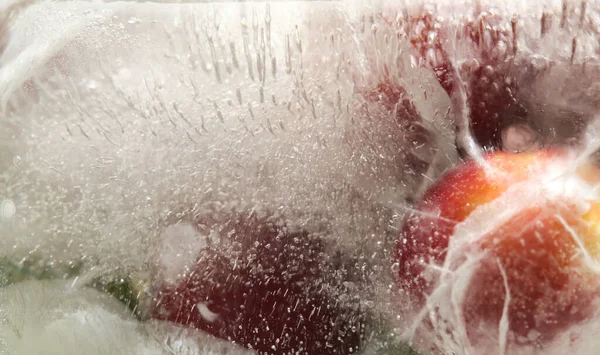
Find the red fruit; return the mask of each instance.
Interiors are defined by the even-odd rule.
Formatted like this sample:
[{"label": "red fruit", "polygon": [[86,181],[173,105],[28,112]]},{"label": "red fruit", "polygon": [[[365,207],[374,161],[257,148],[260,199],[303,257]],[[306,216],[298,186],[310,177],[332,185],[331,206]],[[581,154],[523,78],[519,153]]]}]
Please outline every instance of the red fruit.
[{"label": "red fruit", "polygon": [[[435,8],[422,6],[402,16],[394,17],[384,13],[384,19],[391,27],[396,28],[400,37],[409,41],[414,50],[413,55],[419,65],[430,68],[445,91],[451,96],[456,94],[456,83],[459,79],[466,84],[470,126],[473,136],[480,145],[487,148],[500,148],[510,150],[530,149],[535,147],[535,142],[519,142],[517,148],[503,141],[503,132],[513,125],[527,123],[525,106],[516,96],[522,74],[517,75],[519,65],[527,62],[525,57],[521,63],[515,63],[516,53],[516,22],[493,13],[477,11],[472,16],[458,20],[442,17]],[[379,79],[379,84],[365,97],[371,101],[376,96],[391,112],[399,102],[401,107],[411,107],[407,103],[397,101],[403,96],[393,93],[404,93],[404,89],[384,76]],[[418,114],[414,112],[397,116],[397,121],[419,121]],[[451,52],[455,43],[459,44],[461,53]],[[461,52],[467,53],[471,61],[465,63]],[[459,68],[455,68],[452,59],[463,63]],[[461,78],[455,77],[457,72]]]},{"label": "red fruit", "polygon": [[[472,274],[461,305],[462,315],[471,342],[483,341],[482,335],[497,335],[509,291],[510,297],[507,310],[508,329],[516,338],[516,342],[545,342],[570,326],[589,318],[595,309],[593,303],[600,291],[600,278],[593,264],[600,261],[600,235],[598,228],[600,217],[600,203],[595,195],[590,194],[592,186],[600,181],[600,173],[595,167],[587,165],[574,172],[567,171],[568,155],[549,151],[538,152],[515,154],[499,152],[487,155],[484,159],[490,167],[486,168],[471,161],[452,170],[428,191],[414,212],[408,218],[397,244],[396,255],[399,265],[399,283],[414,298],[416,306],[422,306],[424,300],[438,285],[440,273],[426,265],[443,266],[450,250],[458,252],[451,257],[454,263],[444,265],[456,272],[459,266],[455,263],[482,257],[480,261],[471,266]],[[451,249],[454,238],[467,244],[463,249]],[[513,194],[501,200],[503,193]],[[509,218],[502,219],[507,212]]]},{"label": "red fruit", "polygon": [[356,308],[338,297],[341,290],[331,259],[325,253],[323,241],[302,231],[291,231],[282,221],[266,219],[243,213],[235,213],[219,220],[204,220],[196,225],[199,236],[205,243],[200,249],[194,263],[188,266],[189,270],[174,282],[155,282],[156,303],[152,312],[154,317],[198,328],[218,337],[231,340],[243,346],[256,350],[261,354],[346,354],[355,353],[360,343],[361,317]]},{"label": "red fruit", "polygon": [[[517,36],[515,24],[511,29],[506,28],[509,20],[500,16],[483,12],[475,16],[475,20],[466,22],[463,30],[464,40],[470,42],[470,46],[474,48],[476,63],[475,67],[468,67],[459,72],[468,85],[468,90],[467,94],[472,134],[483,147],[504,147],[505,142],[502,141],[502,131],[512,125],[525,120],[526,114],[523,103],[518,101],[515,95],[518,89],[519,81],[513,70],[520,64],[515,63],[515,55],[514,40]],[[454,87],[450,87],[448,91],[449,95],[453,94]]]}]

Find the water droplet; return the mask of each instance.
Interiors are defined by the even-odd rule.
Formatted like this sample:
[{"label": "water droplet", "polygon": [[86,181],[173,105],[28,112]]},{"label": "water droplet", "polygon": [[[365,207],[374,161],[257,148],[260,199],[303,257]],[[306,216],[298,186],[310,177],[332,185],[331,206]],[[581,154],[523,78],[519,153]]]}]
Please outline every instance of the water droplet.
[{"label": "water droplet", "polygon": [[7,220],[11,219],[15,216],[16,212],[16,207],[13,201],[9,200],[5,200],[0,203],[0,219],[3,220]]}]

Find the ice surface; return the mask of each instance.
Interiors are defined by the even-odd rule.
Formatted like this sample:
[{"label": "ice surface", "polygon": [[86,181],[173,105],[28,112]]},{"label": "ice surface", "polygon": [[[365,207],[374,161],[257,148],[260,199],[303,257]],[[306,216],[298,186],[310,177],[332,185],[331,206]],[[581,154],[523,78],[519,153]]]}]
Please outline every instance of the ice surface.
[{"label": "ice surface", "polygon": [[404,139],[375,128],[396,125],[380,118],[390,114],[373,104],[370,121],[365,123],[361,97],[355,95],[353,80],[363,72],[352,68],[363,45],[353,38],[355,14],[334,3],[307,4],[177,5],[110,3],[106,4],[41,2],[21,9],[10,20],[11,31],[0,61],[0,99],[4,113],[0,133],[3,198],[14,202],[15,210],[1,225],[0,255],[17,261],[41,258],[51,265],[73,265],[83,263],[83,279],[90,280],[98,276],[147,274],[157,260],[168,268],[157,271],[162,275],[177,275],[185,265],[184,256],[194,256],[183,241],[195,236],[181,224],[200,212],[239,209],[276,211],[287,216],[289,223],[323,235],[331,242],[381,258],[381,243],[373,243],[387,228],[393,214],[392,207],[403,204],[406,193],[401,183],[404,170],[398,156]]},{"label": "ice surface", "polygon": [[82,354],[164,355],[173,353],[186,355],[203,354],[246,354],[247,352],[228,343],[165,323],[158,322],[143,324],[138,323],[125,306],[114,298],[96,290],[78,286],[74,280],[67,281],[26,281],[0,290],[0,354],[13,355],[63,354],[67,355]]},{"label": "ice surface", "polygon": [[[272,4],[269,16],[264,5],[239,6],[93,5],[74,2],[66,4],[42,3],[25,9],[14,23],[14,34],[4,53],[1,86],[7,117],[3,121],[5,174],[17,214],[12,222],[1,225],[8,235],[20,235],[5,242],[26,252],[41,243],[56,259],[105,258],[122,267],[140,267],[145,254],[132,255],[130,250],[145,250],[161,233],[161,229],[181,218],[181,214],[219,204],[218,208],[251,206],[286,212],[297,222],[312,230],[328,229],[330,234],[356,244],[371,232],[384,227],[392,211],[384,206],[401,203],[405,193],[398,183],[402,168],[394,160],[403,138],[394,137],[393,147],[377,143],[387,137],[370,137],[374,148],[364,146],[362,132],[351,127],[352,113],[358,109],[348,63],[353,45],[344,14],[331,4],[322,3],[318,10],[306,10],[307,23],[293,17],[296,8]],[[314,39],[311,30],[327,24],[331,28]],[[57,19],[40,15],[58,7]],[[322,51],[333,38],[338,48]],[[20,164],[13,164],[13,157],[19,156]],[[64,256],[65,242],[69,243],[68,253]]]},{"label": "ice surface", "polygon": [[202,247],[206,245],[204,238],[209,237],[203,235],[189,223],[180,223],[166,228],[163,235],[161,235],[161,244],[157,249],[156,259],[158,259],[157,266],[160,279],[169,284],[174,284],[182,277],[190,272],[190,269],[196,261],[197,256]]},{"label": "ice surface", "polygon": [[[145,275],[158,263],[164,278],[175,278],[188,266],[198,245],[188,221],[200,213],[239,210],[268,210],[284,215],[290,224],[320,235],[346,255],[367,309],[382,313],[393,325],[388,334],[403,333],[412,320],[401,317],[403,304],[395,295],[389,258],[401,221],[411,205],[443,171],[459,160],[452,112],[460,110],[461,98],[449,98],[429,69],[416,65],[408,44],[384,18],[418,14],[420,1],[394,2],[307,2],[170,4],[122,2],[35,2],[14,0],[0,5],[0,258],[20,262],[40,259],[48,265],[82,265],[82,278]],[[498,28],[510,31],[513,15],[519,16],[518,56],[513,69],[527,99],[528,123],[539,136],[524,138],[540,143],[571,141],[583,125],[583,118],[598,114],[597,36],[600,23],[596,1],[570,2],[564,16],[562,0],[530,2],[512,1],[439,2],[439,11],[452,25],[466,21],[474,7],[488,8],[503,19]],[[140,324],[119,315],[119,306],[85,288],[64,294],[55,286],[31,283],[8,289],[0,296],[15,300],[17,290],[45,287],[60,296],[58,307],[75,307],[76,299],[85,298],[88,322],[59,353],[77,352],[76,342],[88,342],[94,322],[103,322],[97,329],[122,342],[99,344],[98,353],[132,354],[139,349],[159,351]],[[369,98],[384,79],[404,89],[420,120],[415,126],[395,121],[398,111]],[[49,315],[46,338],[49,350],[82,314],[61,309],[59,319]],[[472,64],[480,53],[458,38],[448,43],[452,62],[461,67]],[[4,307],[4,311],[24,319],[31,336],[40,336],[35,308]],[[39,344],[20,341],[11,332],[4,336],[12,349]],[[515,125],[506,140],[522,149],[521,133]],[[39,290],[23,294],[41,301]]]}]

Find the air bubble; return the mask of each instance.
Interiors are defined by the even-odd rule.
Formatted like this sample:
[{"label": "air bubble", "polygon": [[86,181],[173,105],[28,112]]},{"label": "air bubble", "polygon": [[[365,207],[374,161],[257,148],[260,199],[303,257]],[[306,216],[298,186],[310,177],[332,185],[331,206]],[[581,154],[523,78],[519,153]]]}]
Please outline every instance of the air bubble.
[{"label": "air bubble", "polygon": [[89,89],[93,90],[97,88],[97,82],[95,80],[91,80],[87,82],[86,87]]},{"label": "air bubble", "polygon": [[14,155],[13,162],[14,166],[17,167],[21,164],[22,160],[21,156],[17,155],[15,157]]},{"label": "air bubble", "polygon": [[9,200],[5,200],[0,203],[0,220],[9,220],[13,218],[15,216],[16,212],[16,207],[13,201]]},{"label": "air bubble", "polygon": [[212,323],[218,319],[219,315],[218,314],[213,312],[209,309],[205,303],[198,303],[197,305],[197,309],[203,319],[205,319],[207,322]]},{"label": "air bubble", "polygon": [[516,123],[505,128],[501,133],[501,141],[503,149],[509,151],[517,152],[530,151],[539,148],[540,144],[538,135],[532,127],[525,123]]},{"label": "air bubble", "polygon": [[490,77],[494,75],[495,74],[495,70],[492,66],[488,65],[486,66],[485,66],[483,70],[483,74],[488,77]]}]

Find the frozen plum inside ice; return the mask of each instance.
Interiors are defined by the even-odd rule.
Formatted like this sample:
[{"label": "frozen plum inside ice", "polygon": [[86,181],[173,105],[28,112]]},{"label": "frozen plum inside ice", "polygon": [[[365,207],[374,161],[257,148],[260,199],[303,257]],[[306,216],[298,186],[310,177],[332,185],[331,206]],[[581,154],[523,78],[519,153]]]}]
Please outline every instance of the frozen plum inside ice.
[{"label": "frozen plum inside ice", "polygon": [[[597,231],[599,204],[593,189],[600,177],[598,168],[587,163],[573,170],[568,153],[552,151],[537,151],[523,154],[493,153],[485,156],[485,164],[479,165],[473,161],[457,167],[444,176],[426,194],[424,198],[407,220],[396,249],[399,266],[399,283],[413,298],[414,304],[436,313],[436,308],[455,309],[457,316],[448,326],[452,332],[460,332],[459,328],[464,327],[469,340],[474,344],[497,343],[504,337],[511,344],[544,344],[571,327],[593,318],[597,311],[596,301],[600,287],[598,269],[600,236]],[[449,314],[441,311],[438,327]],[[444,297],[456,298],[456,303],[444,301]]]},{"label": "frozen plum inside ice", "polygon": [[[196,228],[195,245],[200,244],[191,262],[177,270],[170,270],[171,277],[153,281],[155,303],[152,312],[153,317],[191,326],[232,341],[263,354],[301,353],[306,354],[349,354],[358,352],[363,332],[363,320],[356,300],[341,294],[345,273],[334,267],[335,258],[327,253],[322,240],[301,230],[294,230],[278,217],[260,217],[254,214],[235,212],[221,217],[196,219],[192,224]],[[168,268],[171,261],[166,259],[163,252],[161,268]],[[172,235],[172,242],[177,243],[181,235]],[[181,253],[186,253],[189,248],[183,248]]]}]

